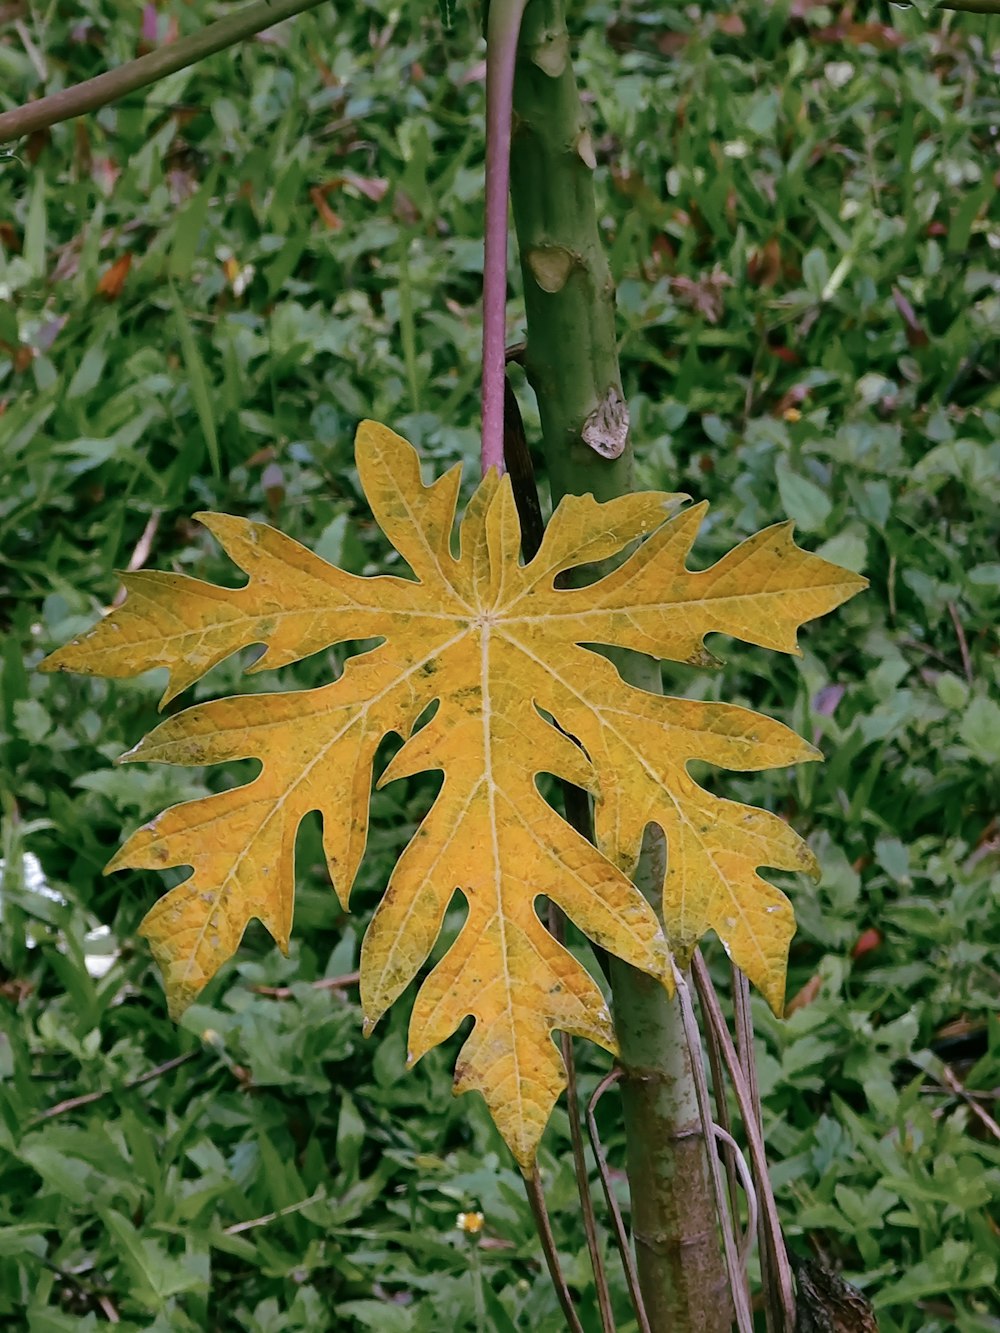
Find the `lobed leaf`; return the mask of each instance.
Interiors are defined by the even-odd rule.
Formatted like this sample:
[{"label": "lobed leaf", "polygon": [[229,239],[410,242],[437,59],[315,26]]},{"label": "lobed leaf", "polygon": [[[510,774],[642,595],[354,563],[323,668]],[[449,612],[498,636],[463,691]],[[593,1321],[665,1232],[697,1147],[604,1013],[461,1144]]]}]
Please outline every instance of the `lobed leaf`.
[{"label": "lobed leaf", "polygon": [[[191,876],[154,906],[141,926],[163,970],[172,1013],[181,1013],[236,947],[253,916],[287,949],[292,919],[295,835],[304,814],[320,811],[329,873],[345,907],[365,847],[373,762],[382,737],[396,731],[405,741],[379,783],[430,769],[445,774],[440,793],[394,870],[363,942],[360,994],[369,1030],[425,966],[453,896],[461,893],[468,913],[457,938],[419,986],[410,1024],[410,1060],[418,1059],[472,1015],[475,1024],[458,1060],[456,1090],[479,1089],[521,1165],[527,1170],[565,1075],[551,1032],[568,1031],[615,1050],[613,1024],[602,992],[588,972],[541,924],[536,900],[553,900],[592,941],[670,986],[670,951],[682,966],[709,928],[779,1011],[794,915],[785,897],[757,873],[762,866],[813,871],[813,858],[797,834],[774,815],[713,796],[692,780],[686,766],[694,758],[737,770],[767,769],[819,756],[780,723],[731,705],[661,697],[632,687],[592,645],[631,649],[676,661],[705,661],[704,636],[722,632],[764,647],[795,653],[797,629],[862,588],[865,581],[795,547],[787,523],[757,534],[706,571],[691,572],[685,563],[706,506],[672,514],[683,497],[649,493],[598,503],[590,496],[568,498],[556,509],[535,559],[521,565],[519,526],[508,479],[490,473],[476,490],[461,525],[458,555],[451,551],[459,472],[423,486],[414,449],[383,426],[368,422],[358,429],[357,463],[371,511],[416,578],[362,578],[340,571],[264,524],[213,514],[202,519],[249,580],[231,590],[175,574],[130,575],[128,600],[88,633],[49,657],[43,667],[123,676],[165,665],[171,673],[164,703],[231,653],[256,642],[266,649],[254,668],[279,666],[345,639],[381,638],[381,645],[350,660],[340,678],[318,690],[217,700],[164,721],[125,759],[200,765],[253,756],[263,764],[259,776],[242,787],[171,808],[132,835],[108,869],[191,866]],[[595,800],[596,848],[580,836],[541,796],[536,780],[545,772],[587,788]],[[629,879],[647,823],[662,827],[668,847],[661,921]],[[584,588],[557,587],[568,570],[612,557],[644,538],[616,570]]]}]

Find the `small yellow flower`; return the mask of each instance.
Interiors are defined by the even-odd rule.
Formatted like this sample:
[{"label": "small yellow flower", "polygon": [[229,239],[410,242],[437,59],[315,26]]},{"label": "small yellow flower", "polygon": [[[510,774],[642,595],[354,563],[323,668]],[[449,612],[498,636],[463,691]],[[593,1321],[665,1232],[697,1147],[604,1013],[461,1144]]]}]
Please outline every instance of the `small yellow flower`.
[{"label": "small yellow flower", "polygon": [[458,1228],[470,1236],[477,1235],[482,1231],[485,1220],[483,1213],[476,1211],[458,1213],[456,1223]]},{"label": "small yellow flower", "polygon": [[793,423],[800,421],[802,415],[800,409],[793,407],[788,407],[783,413],[783,417],[786,422]]}]

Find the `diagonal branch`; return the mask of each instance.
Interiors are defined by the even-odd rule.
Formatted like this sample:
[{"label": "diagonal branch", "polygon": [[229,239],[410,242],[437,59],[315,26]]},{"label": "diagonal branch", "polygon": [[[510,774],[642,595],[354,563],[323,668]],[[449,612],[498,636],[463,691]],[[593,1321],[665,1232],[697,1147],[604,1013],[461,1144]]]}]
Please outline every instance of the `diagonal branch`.
[{"label": "diagonal branch", "polygon": [[0,115],[0,144],[99,109],[226,48],[242,41],[288,18],[318,6],[324,0],[254,0],[254,2],[195,33],[95,77]]}]

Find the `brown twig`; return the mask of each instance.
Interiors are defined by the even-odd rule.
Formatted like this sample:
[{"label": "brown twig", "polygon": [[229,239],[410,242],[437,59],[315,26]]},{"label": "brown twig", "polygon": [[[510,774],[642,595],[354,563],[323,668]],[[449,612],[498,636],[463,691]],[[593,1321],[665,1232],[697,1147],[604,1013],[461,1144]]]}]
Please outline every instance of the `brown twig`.
[{"label": "brown twig", "polygon": [[[755,1186],[752,1173],[734,1137],[719,1124],[714,1124],[712,1128],[716,1139],[726,1151],[728,1157],[733,1159],[747,1202],[748,1222],[742,1238],[738,1238],[738,1256],[745,1281],[748,1276],[748,1262],[758,1225],[758,1209]],[[735,1223],[738,1213],[734,1204],[731,1214],[735,1231]]]},{"label": "brown twig", "polygon": [[35,45],[22,18],[18,17],[14,21],[14,28],[21,41],[22,46],[40,80],[45,83],[48,79],[49,75],[44,56]]},{"label": "brown twig", "polygon": [[956,605],[949,600],[946,605],[955,630],[960,652],[964,673],[968,682],[972,684],[974,680],[974,675],[967,641],[963,627],[961,623]]},{"label": "brown twig", "polygon": [[692,971],[706,1025],[711,1025],[716,1035],[742,1117],[758,1194],[759,1210],[768,1228],[770,1249],[774,1258],[785,1328],[791,1331],[795,1321],[795,1305],[791,1269],[785,1247],[773,1192],[770,1187],[764,1143],[753,1101],[706,965],[700,951],[696,950],[692,965]]},{"label": "brown twig", "polygon": [[96,1296],[96,1301],[110,1324],[120,1324],[120,1317],[116,1308],[108,1296],[102,1293]]},{"label": "brown twig", "polygon": [[[584,1148],[574,1054],[571,1037],[563,1031],[560,1035],[560,1045],[566,1071],[567,1085],[566,1093],[574,1168],[588,1251],[594,1276],[603,1333],[614,1333],[615,1327],[610,1291],[600,1247]],[[548,927],[554,938],[561,944],[565,944],[565,916],[555,904],[550,903],[548,909]]]},{"label": "brown twig", "polygon": [[130,1090],[156,1079],[190,1061],[200,1054],[200,1050],[193,1050],[169,1060],[122,1085],[80,1095],[60,1102],[35,1116],[29,1121],[29,1125],[33,1126],[69,1112],[94,1103],[112,1094]]},{"label": "brown twig", "polygon": [[949,1065],[942,1063],[939,1082],[961,1100],[994,1137],[1000,1140],[1000,1124],[982,1107],[978,1103],[975,1098],[962,1083]]},{"label": "brown twig", "polygon": [[[754,1034],[748,981],[741,969],[733,965],[731,969],[737,1052],[749,1092],[752,1109],[759,1133],[763,1138],[763,1128],[759,1087],[754,1048]],[[765,1319],[768,1333],[773,1333],[781,1326],[783,1315],[783,1301],[777,1278],[776,1258],[773,1250],[771,1233],[760,1214],[758,1225],[760,1275],[765,1298]]]},{"label": "brown twig", "polygon": [[898,642],[900,647],[919,652],[926,656],[934,659],[948,669],[952,670],[954,663],[948,656],[917,640],[902,637]]},{"label": "brown twig", "polygon": [[701,1039],[686,978],[675,965],[673,969],[677,1001],[680,1008],[684,1032],[689,1048],[695,1088],[702,1128],[711,1147],[709,1154],[709,1169],[723,1242],[723,1249],[737,1327],[741,1333],[753,1333],[753,1320],[746,1274],[741,1272],[738,1242],[736,1236],[736,1220],[727,1207],[718,1154],[710,1137],[716,1128],[712,1117],[707,1082],[704,1074]]},{"label": "brown twig", "polygon": [[224,1228],[224,1234],[231,1235],[236,1235],[269,1223],[289,1214],[297,1212],[315,1203],[321,1202],[327,1197],[325,1192],[322,1188],[307,1198],[256,1218],[233,1224]]},{"label": "brown twig", "polygon": [[[560,1033],[560,1044],[566,1070],[567,1084],[567,1096],[573,1160],[587,1246],[594,1276],[603,1333],[613,1333],[616,1327],[607,1276],[600,1247],[585,1155],[574,1057],[571,1037],[565,1033]],[[551,903],[549,909],[549,927],[556,939],[563,943],[565,934],[563,914]]]},{"label": "brown twig", "polygon": [[[717,1125],[731,1134],[732,1124],[727,1096],[719,1041],[710,1023],[704,1026],[704,1035],[715,1103]],[[725,1165],[731,1206],[734,1217],[737,1211],[739,1182],[733,1152],[724,1144],[723,1153],[723,1161]]]},{"label": "brown twig", "polygon": [[[334,990],[345,989],[358,983],[360,979],[360,972],[355,971],[343,975],[319,979],[309,983],[312,989],[319,990]],[[249,989],[255,993],[272,999],[283,1000],[293,998],[295,991],[295,986],[279,986],[253,985]]]},{"label": "brown twig", "polygon": [[126,568],[130,572],[141,569],[148,559],[159,526],[161,515],[160,511],[154,510],[150,515],[139,539],[131,555]]},{"label": "brown twig", "polygon": [[608,1088],[622,1077],[623,1071],[616,1068],[603,1078],[595,1090],[588,1105],[587,1114],[588,1131],[609,1212],[612,1219],[612,1228],[624,1271],[630,1298],[636,1316],[639,1333],[651,1333],[650,1327],[642,1296],[634,1259],[621,1212],[613,1192],[610,1175],[597,1128],[595,1114],[596,1106]]},{"label": "brown twig", "polygon": [[531,1174],[524,1177],[525,1187],[551,1280],[570,1333],[584,1333],[573,1303],[572,1297],[561,1268],[541,1185],[537,1166]]},{"label": "brown twig", "polygon": [[[140,569],[147,561],[158,530],[161,516],[160,511],[154,510],[150,515],[126,566],[127,572],[133,572]],[[121,605],[125,601],[127,594],[125,586],[121,584],[111,604],[116,607]]]}]

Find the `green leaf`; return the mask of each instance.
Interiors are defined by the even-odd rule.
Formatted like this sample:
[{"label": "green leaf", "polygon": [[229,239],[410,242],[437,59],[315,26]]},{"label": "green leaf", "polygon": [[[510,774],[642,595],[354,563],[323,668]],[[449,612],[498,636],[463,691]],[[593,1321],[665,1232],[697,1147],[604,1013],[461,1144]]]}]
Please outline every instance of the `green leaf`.
[{"label": "green leaf", "polygon": [[337,1313],[342,1316],[355,1318],[364,1328],[373,1330],[373,1333],[409,1333],[414,1327],[413,1315],[410,1308],[385,1301],[367,1300],[354,1300],[345,1302],[337,1306]]},{"label": "green leaf", "polygon": [[14,705],[14,728],[21,737],[33,744],[40,744],[52,729],[52,720],[48,712],[38,700],[32,699],[18,700]]},{"label": "green leaf", "polygon": [[170,1255],[160,1242],[142,1237],[131,1222],[113,1209],[105,1209],[102,1214],[105,1224],[117,1243],[118,1254],[131,1273],[137,1300],[157,1310],[162,1310],[170,1297],[186,1292],[196,1291],[205,1287],[205,1279],[187,1255],[179,1258]]},{"label": "green leaf", "polygon": [[863,531],[853,527],[849,527],[821,545],[816,554],[831,562],[858,573],[863,572],[867,565],[868,559],[867,540]]},{"label": "green leaf", "polygon": [[94,1173],[91,1166],[78,1158],[69,1156],[37,1138],[21,1149],[20,1157],[38,1173],[48,1187],[77,1206],[93,1204],[93,1194]]},{"label": "green leaf", "polygon": [[347,1185],[353,1183],[358,1177],[360,1155],[366,1132],[364,1122],[359,1114],[353,1101],[349,1096],[345,1095],[342,1102],[338,1124],[336,1145],[337,1162],[345,1176]]},{"label": "green leaf", "polygon": [[951,672],[944,672],[935,680],[935,690],[942,703],[949,709],[957,709],[964,708],[968,701],[970,690],[966,682]]},{"label": "green leaf", "polygon": [[1000,763],[1000,704],[983,696],[978,696],[970,703],[960,726],[960,735],[962,740],[977,757],[988,763]]},{"label": "green leaf", "polygon": [[25,1255],[41,1256],[45,1253],[47,1246],[44,1233],[49,1229],[46,1223],[25,1223],[0,1226],[0,1257],[9,1258]]},{"label": "green leaf", "polygon": [[118,331],[115,327],[103,331],[101,336],[87,348],[73,377],[66,390],[66,400],[84,398],[92,392],[100,382],[107,362],[107,346],[108,336]]},{"label": "green leaf", "polygon": [[880,864],[892,880],[898,884],[908,885],[910,881],[910,865],[908,848],[896,837],[881,837],[876,839],[875,848],[876,856]]},{"label": "green leaf", "polygon": [[189,387],[204,438],[214,476],[221,477],[221,463],[217,433],[206,369],[189,321],[176,290],[171,285],[171,295],[182,356],[188,377]]},{"label": "green leaf", "polygon": [[902,1305],[911,1305],[915,1302],[941,1293],[973,1289],[992,1284],[996,1275],[996,1262],[987,1256],[972,1255],[970,1243],[948,1239],[924,1260],[913,1265],[899,1280],[877,1294],[873,1302],[876,1309]]},{"label": "green leaf", "polygon": [[823,528],[832,510],[832,503],[824,490],[810,480],[792,471],[782,458],[776,465],[776,473],[782,506],[786,514],[804,531],[813,532]]},{"label": "green leaf", "polygon": [[829,264],[824,252],[816,247],[807,252],[802,261],[802,275],[804,284],[810,295],[817,299],[821,298],[830,274]]},{"label": "green leaf", "polygon": [[219,169],[217,163],[211,169],[204,183],[190,200],[178,219],[174,231],[174,241],[170,253],[168,272],[171,278],[184,281],[190,276],[196,255],[203,251],[200,243],[210,204],[218,179]]},{"label": "green leaf", "polygon": [[39,171],[35,177],[25,222],[23,255],[25,263],[32,274],[37,280],[46,276],[47,256],[46,184],[44,175]]}]

